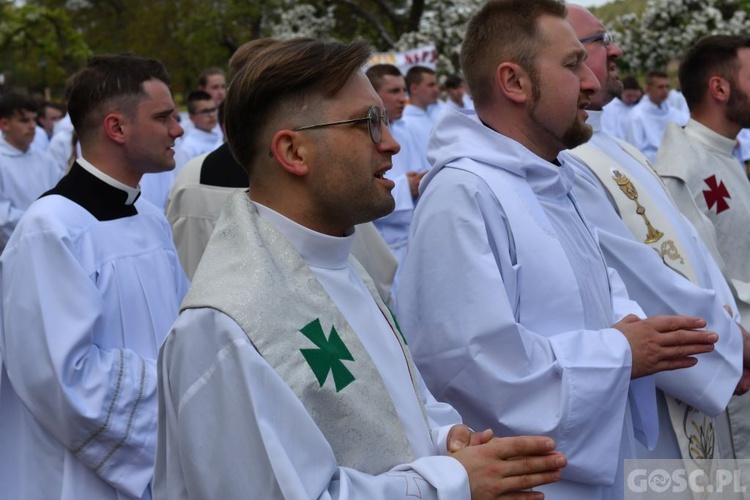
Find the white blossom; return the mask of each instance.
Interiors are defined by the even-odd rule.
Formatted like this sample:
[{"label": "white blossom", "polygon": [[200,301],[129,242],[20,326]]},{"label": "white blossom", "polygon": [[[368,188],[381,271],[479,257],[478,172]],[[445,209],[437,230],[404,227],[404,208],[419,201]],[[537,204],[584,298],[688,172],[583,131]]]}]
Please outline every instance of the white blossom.
[{"label": "white blossom", "polygon": [[[668,62],[677,59],[701,37],[716,34],[738,35],[747,33],[750,29],[750,21],[745,11],[741,10],[737,0],[649,0],[645,10],[640,18],[633,14],[626,14],[619,17],[611,28],[617,35],[617,42],[624,54],[622,61],[634,72],[644,72],[654,69],[664,69]],[[731,12],[729,16],[725,18],[722,12]]]}]

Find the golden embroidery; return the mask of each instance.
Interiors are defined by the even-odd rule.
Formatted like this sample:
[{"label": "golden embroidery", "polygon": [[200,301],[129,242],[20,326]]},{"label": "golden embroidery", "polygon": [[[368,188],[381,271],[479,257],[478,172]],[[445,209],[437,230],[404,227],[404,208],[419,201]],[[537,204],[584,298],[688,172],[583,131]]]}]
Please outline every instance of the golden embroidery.
[{"label": "golden embroidery", "polygon": [[685,406],[683,417],[683,429],[684,435],[688,440],[688,445],[690,458],[694,460],[709,460],[714,458],[715,442],[715,433],[713,420],[698,410],[678,400],[674,400],[681,406]]},{"label": "golden embroidery", "polygon": [[664,233],[654,228],[646,215],[646,209],[642,206],[638,200],[638,193],[635,187],[632,183],[629,178],[624,175],[618,170],[612,170],[613,178],[621,190],[627,197],[635,202],[636,206],[636,213],[642,217],[647,228],[647,234],[644,243],[654,243],[658,241],[663,237]]}]

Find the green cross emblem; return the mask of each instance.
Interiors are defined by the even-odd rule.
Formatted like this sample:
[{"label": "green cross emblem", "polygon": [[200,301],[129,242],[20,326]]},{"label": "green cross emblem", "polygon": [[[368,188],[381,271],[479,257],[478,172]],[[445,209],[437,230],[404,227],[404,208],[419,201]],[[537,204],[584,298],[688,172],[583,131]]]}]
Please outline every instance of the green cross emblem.
[{"label": "green cross emblem", "polygon": [[336,392],[339,392],[356,379],[341,361],[344,360],[355,361],[350,352],[333,326],[327,340],[318,318],[304,327],[300,329],[301,333],[316,345],[318,349],[300,349],[303,356],[310,366],[321,387],[323,386],[330,370],[333,374]]}]

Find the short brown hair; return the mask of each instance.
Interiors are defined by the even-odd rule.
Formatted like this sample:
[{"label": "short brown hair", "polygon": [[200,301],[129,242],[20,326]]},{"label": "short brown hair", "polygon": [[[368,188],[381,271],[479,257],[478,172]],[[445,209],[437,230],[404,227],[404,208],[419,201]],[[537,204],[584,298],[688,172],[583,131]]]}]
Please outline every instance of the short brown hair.
[{"label": "short brown hair", "polygon": [[129,54],[95,56],[89,58],[86,67],[71,77],[68,95],[68,112],[78,137],[83,144],[100,125],[105,114],[115,109],[132,117],[138,105],[145,96],[143,83],[155,79],[169,85],[170,79],[164,64],[155,59],[148,59]]},{"label": "short brown hair", "polygon": [[0,119],[5,118],[9,119],[26,111],[30,112],[37,113],[38,109],[35,102],[30,96],[13,91],[10,91],[0,95]]},{"label": "short brown hair", "polygon": [[728,80],[733,88],[737,85],[736,77],[739,66],[738,52],[739,48],[750,48],[750,38],[742,36],[717,35],[702,38],[687,51],[680,64],[678,75],[682,92],[691,110],[700,105],[704,98],[708,87],[708,80],[713,76],[719,76]]},{"label": "short brown hair", "polygon": [[366,75],[374,89],[378,91],[385,76],[403,77],[403,76],[399,69],[395,66],[390,64],[378,64],[372,66],[366,71]]},{"label": "short brown hair", "polygon": [[536,60],[539,43],[538,20],[543,14],[565,19],[566,15],[566,8],[563,2],[555,0],[489,0],[469,21],[461,50],[460,59],[463,74],[477,107],[482,107],[491,103],[494,86],[494,74],[497,67],[503,60],[517,63],[530,75],[535,87],[538,80]]},{"label": "short brown hair", "polygon": [[223,70],[217,67],[208,67],[201,72],[198,77],[197,84],[199,88],[205,87],[208,83],[208,79],[212,76],[217,75],[226,76]]},{"label": "short brown hair", "polygon": [[229,61],[229,65],[230,81],[242,68],[255,53],[277,42],[277,40],[270,38],[260,38],[244,43],[234,52]]},{"label": "short brown hair", "polygon": [[213,104],[213,99],[210,94],[204,91],[200,90],[194,90],[189,93],[187,97],[187,108],[189,114],[195,114],[197,110],[196,103],[202,101],[211,101]]},{"label": "short brown hair", "polygon": [[269,120],[281,113],[295,114],[307,106],[319,104],[321,100],[334,97],[370,57],[370,47],[364,42],[359,41],[346,44],[339,42],[325,42],[308,38],[301,38],[274,43],[252,55],[241,70],[234,76],[225,101],[225,118],[227,137],[230,148],[237,161],[252,175],[252,166],[259,155],[268,153],[258,143]]},{"label": "short brown hair", "polygon": [[661,70],[652,70],[648,72],[646,79],[646,84],[650,86],[654,84],[654,79],[669,79],[667,73]]},{"label": "short brown hair", "polygon": [[411,86],[421,84],[424,74],[430,74],[434,75],[437,73],[435,71],[429,68],[422,66],[413,66],[406,72],[405,80],[407,91],[411,96]]}]

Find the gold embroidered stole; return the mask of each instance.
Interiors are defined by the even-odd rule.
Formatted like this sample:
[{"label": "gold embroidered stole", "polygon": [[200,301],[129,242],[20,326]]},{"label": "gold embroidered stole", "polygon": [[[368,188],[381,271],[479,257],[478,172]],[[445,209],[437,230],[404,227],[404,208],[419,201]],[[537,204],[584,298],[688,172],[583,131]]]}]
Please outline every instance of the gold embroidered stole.
[{"label": "gold embroidered stole", "polygon": [[[590,144],[585,144],[570,151],[572,155],[582,160],[598,178],[603,186],[608,190],[618,209],[620,216],[636,239],[648,245],[657,252],[666,266],[695,283],[699,284],[696,271],[683,249],[684,245],[680,238],[648,191],[642,184],[632,177],[629,171],[601,150]],[[680,448],[683,460],[710,459],[726,456],[719,449],[720,444],[716,438],[716,430],[717,420],[682,402],[665,394],[671,422]],[[623,141],[617,140],[618,145],[661,183],[661,179],[652,169],[646,158],[637,149]]]}]

